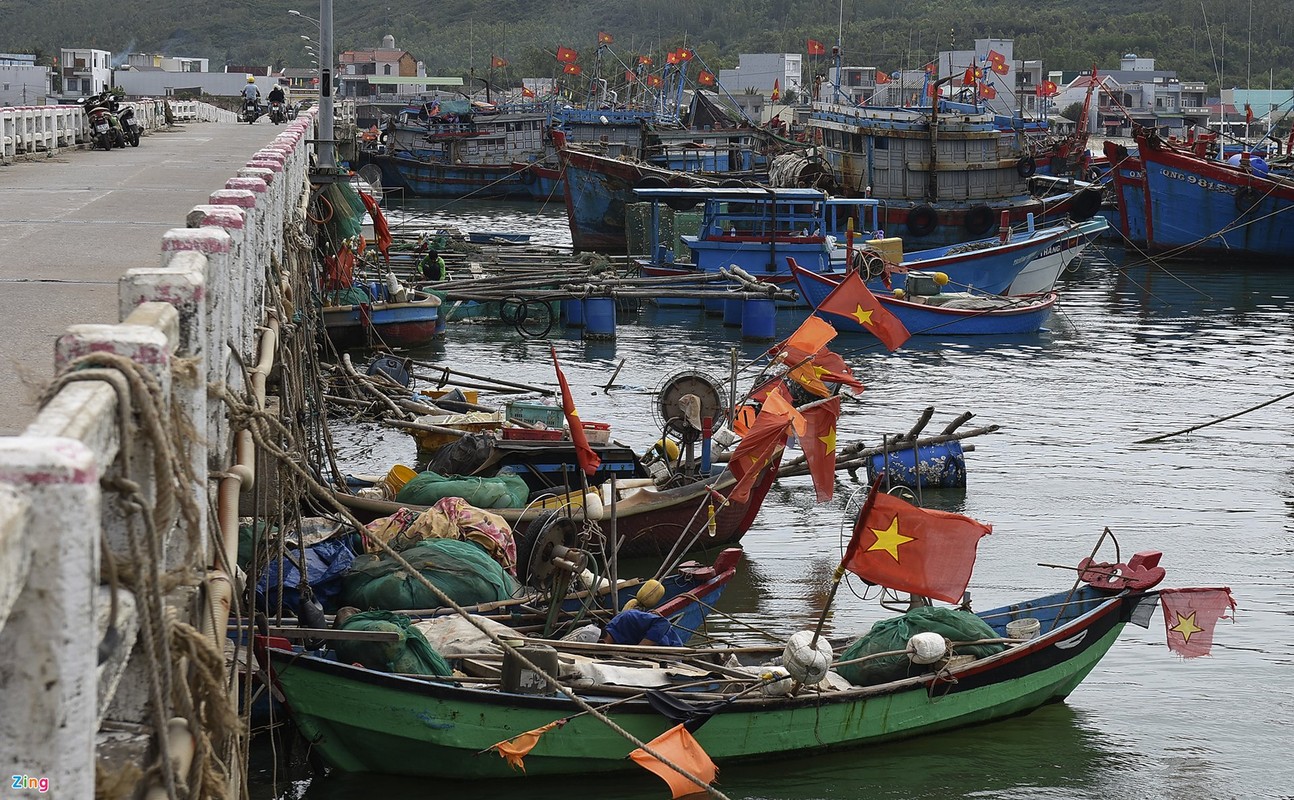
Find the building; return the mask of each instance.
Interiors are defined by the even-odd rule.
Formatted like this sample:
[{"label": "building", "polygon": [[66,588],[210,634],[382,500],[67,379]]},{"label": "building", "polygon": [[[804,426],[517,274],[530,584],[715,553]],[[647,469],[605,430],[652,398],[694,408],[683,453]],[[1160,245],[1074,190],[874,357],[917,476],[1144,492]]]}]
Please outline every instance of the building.
[{"label": "building", "polygon": [[[948,98],[981,103],[994,113],[1009,116],[1017,112],[1021,98],[1021,64],[1014,59],[1014,41],[1009,39],[977,39],[972,50],[940,51],[937,60],[937,74],[940,79],[951,78],[942,94]],[[963,85],[967,70],[973,68],[980,72],[973,87]],[[1042,64],[1038,63],[1037,69],[1040,74]]]},{"label": "building", "polygon": [[289,100],[295,103],[304,100],[317,100],[319,96],[319,77],[318,70],[314,68],[285,68],[280,75],[280,82],[284,84]]},{"label": "building", "polygon": [[[338,59],[337,76],[340,96],[364,98],[385,94],[393,96],[418,93],[426,84],[416,79],[425,76],[425,68],[407,51],[395,48],[395,38],[388,34],[383,39],[382,47],[368,50],[349,50],[341,53]],[[400,78],[411,78],[402,82]]]},{"label": "building", "polygon": [[52,95],[52,73],[49,67],[36,64],[34,55],[0,53],[0,106],[14,106],[46,104]]},{"label": "building", "polygon": [[209,72],[209,60],[205,58],[174,56],[167,56],[159,54],[139,53],[129,53],[123,66],[139,70],[156,69],[169,72]]},{"label": "building", "polygon": [[63,97],[73,100],[96,95],[111,87],[113,75],[112,56],[111,52],[95,49],[63,48],[60,55]]},{"label": "building", "polygon": [[[1181,81],[1175,71],[1155,69],[1155,60],[1130,53],[1121,58],[1119,70],[1097,71],[1097,86],[1089,112],[1089,130],[1111,136],[1131,136],[1133,125],[1156,130],[1166,136],[1183,136],[1190,127],[1206,127],[1219,115],[1209,107],[1206,83],[1198,81]],[[1061,110],[1074,103],[1083,103],[1092,82],[1090,70],[1079,73],[1052,72],[1048,78],[1063,88],[1054,101],[1054,109]]]},{"label": "building", "polygon": [[740,54],[738,68],[719,71],[718,80],[734,97],[750,88],[770,98],[776,82],[781,94],[779,102],[789,103],[807,99],[802,82],[802,55],[798,53],[779,53],[775,54]]}]

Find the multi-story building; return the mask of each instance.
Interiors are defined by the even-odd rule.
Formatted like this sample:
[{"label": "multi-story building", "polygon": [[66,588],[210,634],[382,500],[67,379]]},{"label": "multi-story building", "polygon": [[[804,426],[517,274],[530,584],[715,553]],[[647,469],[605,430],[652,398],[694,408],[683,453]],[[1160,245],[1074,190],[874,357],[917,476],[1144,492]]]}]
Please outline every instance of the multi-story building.
[{"label": "multi-story building", "polygon": [[112,54],[108,51],[80,48],[62,48],[60,56],[62,83],[62,94],[65,98],[74,99],[96,95],[112,86]]},{"label": "multi-story building", "polygon": [[203,58],[176,56],[168,56],[159,54],[141,53],[129,53],[123,66],[138,69],[156,69],[169,72],[209,72],[209,59]]},{"label": "multi-story building", "polygon": [[[1155,69],[1155,60],[1129,53],[1123,57],[1117,70],[1097,71],[1097,85],[1089,111],[1089,130],[1112,136],[1130,136],[1134,125],[1157,130],[1164,135],[1184,135],[1189,128],[1208,126],[1212,113],[1208,103],[1206,83],[1196,81],[1181,81],[1175,71]],[[1074,103],[1083,103],[1092,82],[1090,71],[1076,73],[1053,72],[1049,77],[1063,89],[1055,100],[1055,108],[1062,109]]]},{"label": "multi-story building", "polygon": [[50,67],[37,65],[34,55],[0,53],[0,106],[12,106],[45,104],[52,93]]},{"label": "multi-story building", "polygon": [[792,100],[807,101],[808,97],[804,95],[805,88],[802,82],[802,55],[798,53],[774,53],[770,54],[740,54],[738,68],[719,71],[719,82],[734,96],[751,88],[769,98],[776,86],[780,92],[779,103],[786,103]]},{"label": "multi-story building", "polygon": [[[419,62],[407,51],[396,48],[394,36],[388,34],[384,37],[381,48],[344,51],[338,58],[337,78],[339,83],[339,94],[343,97],[367,98],[382,94],[394,96],[416,93],[424,88],[425,82],[418,79],[422,76]],[[402,82],[400,78],[410,78]]]}]

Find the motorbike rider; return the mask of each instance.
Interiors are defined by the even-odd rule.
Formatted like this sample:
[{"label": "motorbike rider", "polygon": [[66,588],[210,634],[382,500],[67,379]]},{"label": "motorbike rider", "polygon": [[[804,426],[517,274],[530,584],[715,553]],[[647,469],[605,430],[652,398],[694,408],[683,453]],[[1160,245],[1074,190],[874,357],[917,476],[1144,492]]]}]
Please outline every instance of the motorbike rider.
[{"label": "motorbike rider", "polygon": [[242,92],[245,99],[245,104],[254,104],[259,111],[260,89],[256,84],[254,76],[248,75],[246,79],[246,84]]},{"label": "motorbike rider", "polygon": [[269,93],[267,99],[268,103],[285,103],[286,101],[285,95],[282,86],[276,83]]}]

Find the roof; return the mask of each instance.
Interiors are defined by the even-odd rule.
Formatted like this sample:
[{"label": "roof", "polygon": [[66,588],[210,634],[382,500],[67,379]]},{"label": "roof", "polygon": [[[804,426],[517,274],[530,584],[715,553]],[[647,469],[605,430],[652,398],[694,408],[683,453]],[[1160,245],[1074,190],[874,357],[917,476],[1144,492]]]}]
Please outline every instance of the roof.
[{"label": "roof", "polygon": [[340,76],[344,78],[361,79],[366,78],[368,83],[372,85],[413,85],[417,84],[431,86],[461,86],[465,83],[461,77],[431,76],[371,76]]},{"label": "roof", "polygon": [[376,49],[352,50],[345,51],[338,56],[339,63],[364,63],[381,61],[398,60],[406,55],[413,56],[408,50],[396,49],[374,48]]}]

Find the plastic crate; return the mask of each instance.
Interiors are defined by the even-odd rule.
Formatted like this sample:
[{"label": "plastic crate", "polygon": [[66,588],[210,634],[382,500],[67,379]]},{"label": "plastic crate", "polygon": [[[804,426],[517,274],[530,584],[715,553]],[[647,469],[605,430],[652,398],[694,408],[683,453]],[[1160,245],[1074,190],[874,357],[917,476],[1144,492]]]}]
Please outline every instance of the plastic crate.
[{"label": "plastic crate", "polygon": [[565,421],[564,413],[560,407],[543,403],[524,401],[509,401],[506,405],[506,418],[510,420],[518,420],[529,423],[541,423],[550,428],[563,428]]},{"label": "plastic crate", "polygon": [[504,440],[523,441],[560,441],[563,437],[563,431],[559,429],[535,429],[512,427],[505,427],[502,432]]},{"label": "plastic crate", "polygon": [[610,440],[610,425],[605,423],[583,421],[583,427],[586,439],[591,444],[607,444]]}]

